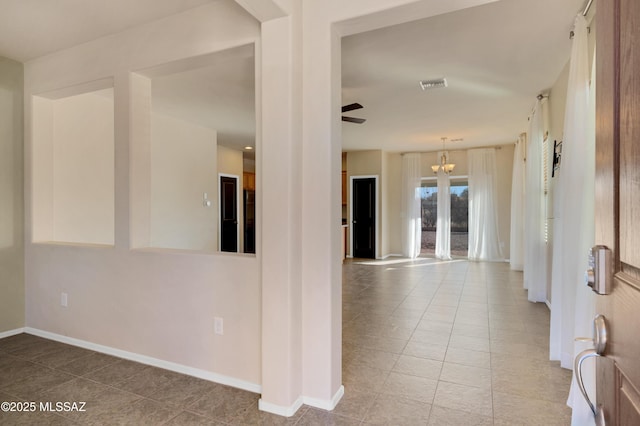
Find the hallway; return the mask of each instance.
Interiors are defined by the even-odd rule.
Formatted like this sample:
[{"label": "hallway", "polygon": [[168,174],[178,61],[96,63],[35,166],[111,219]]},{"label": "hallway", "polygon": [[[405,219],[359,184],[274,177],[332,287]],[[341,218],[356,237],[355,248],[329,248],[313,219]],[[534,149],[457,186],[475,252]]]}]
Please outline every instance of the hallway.
[{"label": "hallway", "polygon": [[522,284],[522,274],[510,271],[507,263],[476,263],[459,260],[445,262],[422,258],[415,261],[397,260],[363,262],[350,260],[343,265],[343,381],[346,394],[333,412],[303,406],[291,419],[257,411],[258,395],[188,376],[26,334],[0,339],[0,401],[86,401],[86,412],[62,412],[0,413],[0,424],[72,424],[257,425],[465,425],[570,425],[570,411],[565,405],[571,373],[548,360],[549,311],[545,305],[528,303]]},{"label": "hallway", "polygon": [[522,273],[511,271],[507,263],[477,263],[459,259],[447,262],[421,257],[417,260],[357,261],[346,262],[343,268],[343,380],[346,395],[333,413],[362,421],[366,424],[493,425],[569,425],[571,410],[565,405],[571,378],[570,371],[561,369],[558,363],[548,361],[549,310],[544,304],[530,304],[522,287]]}]

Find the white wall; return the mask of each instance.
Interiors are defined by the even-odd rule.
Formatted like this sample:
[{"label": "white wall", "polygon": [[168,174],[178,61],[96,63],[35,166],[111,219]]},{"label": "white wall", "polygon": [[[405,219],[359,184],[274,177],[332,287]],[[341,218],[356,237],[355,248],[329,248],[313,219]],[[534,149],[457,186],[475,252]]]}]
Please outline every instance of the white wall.
[{"label": "white wall", "polygon": [[35,180],[34,203],[39,206],[37,213],[34,239],[41,241],[49,241],[112,245],[114,241],[114,128],[113,89],[104,89],[98,92],[92,92],[52,99],[44,97],[35,97],[33,110],[34,136],[34,156],[41,167]]},{"label": "white wall", "polygon": [[382,218],[381,251],[382,258],[392,255],[401,255],[402,251],[401,222],[401,213],[402,161],[401,154],[395,153],[383,152],[382,156],[383,164],[382,195],[381,214]]},{"label": "white wall", "polygon": [[23,65],[0,56],[0,276],[0,333],[19,328],[24,326],[24,274],[23,231],[23,84]]},{"label": "white wall", "polygon": [[[387,185],[383,177],[383,152],[379,150],[371,150],[369,151],[357,151],[347,152],[347,200],[348,224],[352,225],[351,195],[352,191],[351,182],[351,178],[361,176],[377,176],[376,201],[378,216],[376,219],[377,224],[376,231],[376,237],[375,258],[381,258],[383,251],[383,224],[385,216],[383,211],[384,191]],[[351,248],[352,226],[350,226],[347,238],[347,247]],[[351,257],[354,254],[349,251]]]},{"label": "white wall", "polygon": [[[151,117],[151,231],[150,236],[151,247],[209,251],[217,251],[217,217],[216,201],[217,175],[216,171],[217,143],[217,134],[214,130],[183,121],[169,116],[153,113]],[[206,192],[212,203],[211,207],[205,207],[203,196]]]},{"label": "white wall", "polygon": [[[166,250],[131,250],[133,222],[141,205],[136,202],[141,187],[132,187],[133,182],[148,180],[148,147],[140,136],[148,133],[149,121],[133,119],[131,107],[138,102],[131,72],[167,62],[256,42],[259,37],[259,24],[233,2],[217,1],[180,14],[34,60],[25,64],[26,160],[26,326],[172,362],[205,371],[219,380],[258,391],[261,381],[261,323],[260,258],[255,256],[215,254],[188,254]],[[32,243],[34,232],[32,215],[37,214],[37,206],[31,202],[31,184],[39,172],[39,163],[31,160],[33,154],[32,95],[85,83],[111,77],[114,82],[115,116],[115,240],[112,248]],[[224,336],[214,335],[213,320],[217,316],[224,318]],[[59,302],[62,291],[68,294],[68,308],[62,308]]]},{"label": "white wall", "polygon": [[53,101],[53,184],[53,241],[104,244],[114,244],[114,126],[113,89],[108,89],[99,93],[91,93],[60,99]]}]

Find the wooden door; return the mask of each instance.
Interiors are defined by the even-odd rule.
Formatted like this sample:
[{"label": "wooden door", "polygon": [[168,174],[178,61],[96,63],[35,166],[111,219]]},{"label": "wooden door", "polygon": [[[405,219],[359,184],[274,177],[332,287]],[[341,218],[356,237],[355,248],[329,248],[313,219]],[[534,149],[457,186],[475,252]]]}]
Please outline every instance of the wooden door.
[{"label": "wooden door", "polygon": [[238,181],[237,177],[225,176],[220,176],[220,224],[221,228],[220,233],[220,250],[227,252],[238,252],[238,204],[237,195]]},{"label": "wooden door", "polygon": [[610,294],[597,296],[597,312],[605,316],[608,332],[605,356],[597,359],[597,405],[603,412],[607,425],[640,425],[640,2],[636,0],[599,0],[597,4],[596,31],[597,54],[596,144],[596,243],[606,245],[614,252],[614,269],[613,288]]},{"label": "wooden door", "polygon": [[354,178],[352,190],[353,216],[352,221],[353,257],[360,258],[375,258],[375,231],[376,216],[375,212],[376,198],[376,178]]}]

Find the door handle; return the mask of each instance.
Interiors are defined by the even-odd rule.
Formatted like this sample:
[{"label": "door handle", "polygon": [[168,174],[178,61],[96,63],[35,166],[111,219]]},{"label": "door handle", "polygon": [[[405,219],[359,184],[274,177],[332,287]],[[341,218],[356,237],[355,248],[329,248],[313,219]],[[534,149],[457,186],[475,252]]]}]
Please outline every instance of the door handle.
[{"label": "door handle", "polygon": [[585,360],[589,358],[602,356],[606,350],[607,338],[607,329],[605,317],[602,315],[597,315],[594,319],[594,336],[592,340],[594,344],[594,348],[585,350],[579,353],[574,360],[574,370],[576,377],[576,381],[582,394],[594,415],[596,426],[605,426],[605,422],[604,413],[601,406],[594,406],[587,393],[584,384],[582,374],[582,365]]}]

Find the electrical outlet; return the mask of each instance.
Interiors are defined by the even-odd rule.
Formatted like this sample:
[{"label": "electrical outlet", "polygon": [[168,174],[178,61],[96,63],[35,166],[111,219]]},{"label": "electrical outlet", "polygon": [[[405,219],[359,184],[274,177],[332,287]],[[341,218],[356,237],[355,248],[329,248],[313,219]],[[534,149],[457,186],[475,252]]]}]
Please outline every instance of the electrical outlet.
[{"label": "electrical outlet", "polygon": [[215,317],[214,320],[214,330],[215,334],[219,335],[223,335],[224,334],[223,325],[223,318],[219,317]]},{"label": "electrical outlet", "polygon": [[68,305],[68,294],[63,292],[61,295],[60,303],[62,307],[67,307]]}]

